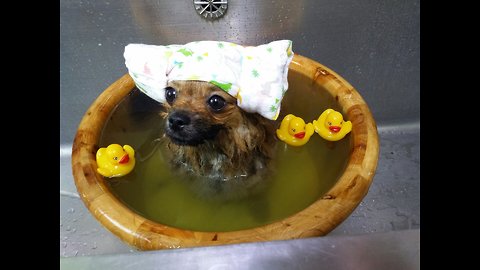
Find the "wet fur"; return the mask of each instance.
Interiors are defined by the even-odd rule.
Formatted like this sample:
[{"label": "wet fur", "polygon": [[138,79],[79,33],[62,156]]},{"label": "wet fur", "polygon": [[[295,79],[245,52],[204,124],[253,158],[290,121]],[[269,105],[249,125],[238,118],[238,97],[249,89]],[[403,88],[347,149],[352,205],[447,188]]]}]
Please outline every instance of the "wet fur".
[{"label": "wet fur", "polygon": [[[167,119],[171,113],[180,111],[185,114],[189,115],[192,120],[192,128],[198,128],[205,139],[197,145],[179,145],[170,136],[166,136],[168,143],[168,148],[171,152],[171,162],[174,168],[181,172],[196,177],[196,188],[202,190],[204,194],[233,193],[237,194],[226,194],[226,197],[234,197],[243,196],[265,179],[270,170],[270,164],[274,155],[276,122],[265,118],[255,113],[248,113],[239,108],[236,104],[236,99],[211,83],[199,81],[173,81],[168,85],[176,89],[176,98],[172,104],[164,103],[165,111],[160,115]],[[208,99],[214,95],[218,95],[224,98],[227,104],[220,112],[214,112],[207,104]],[[168,119],[165,128],[168,129]]]}]

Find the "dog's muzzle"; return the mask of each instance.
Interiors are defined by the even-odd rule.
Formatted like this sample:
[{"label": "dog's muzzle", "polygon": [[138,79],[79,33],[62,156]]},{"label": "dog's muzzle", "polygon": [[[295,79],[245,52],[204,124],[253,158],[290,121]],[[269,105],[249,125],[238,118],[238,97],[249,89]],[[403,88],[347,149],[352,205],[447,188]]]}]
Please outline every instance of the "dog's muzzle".
[{"label": "dog's muzzle", "polygon": [[169,114],[166,120],[166,134],[174,144],[194,146],[204,143],[205,141],[214,139],[221,127],[221,125],[212,124],[198,115],[187,111],[175,110]]},{"label": "dog's muzzle", "polygon": [[190,118],[187,114],[180,112],[175,112],[171,114],[170,114],[167,120],[168,128],[175,132],[177,132],[182,131],[185,127],[191,123],[191,119]]}]

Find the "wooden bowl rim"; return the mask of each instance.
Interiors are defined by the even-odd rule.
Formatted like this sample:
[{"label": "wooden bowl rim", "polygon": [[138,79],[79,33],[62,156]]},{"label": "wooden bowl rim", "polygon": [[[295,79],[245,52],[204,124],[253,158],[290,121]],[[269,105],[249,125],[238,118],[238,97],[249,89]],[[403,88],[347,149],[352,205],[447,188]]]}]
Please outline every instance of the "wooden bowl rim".
[{"label": "wooden bowl rim", "polygon": [[97,166],[95,156],[103,125],[117,105],[135,86],[131,77],[127,73],[109,86],[91,105],[80,122],[72,147],[72,168],[75,184],[82,200],[88,209],[101,224],[125,242],[141,250],[202,246],[261,241],[282,240],[325,235],[342,222],[358,205],[366,194],[371,183],[377,166],[379,151],[378,135],[375,121],[366,103],[357,91],[344,79],[326,66],[303,56],[295,54],[289,68],[311,79],[313,83],[321,84],[335,99],[347,115],[346,118],[353,122],[351,135],[353,146],[345,171],[335,184],[325,195],[303,210],[280,221],[250,229],[225,232],[207,232],[179,229],[149,220],[135,213],[118,200],[109,190],[105,183],[105,178],[96,172]]}]

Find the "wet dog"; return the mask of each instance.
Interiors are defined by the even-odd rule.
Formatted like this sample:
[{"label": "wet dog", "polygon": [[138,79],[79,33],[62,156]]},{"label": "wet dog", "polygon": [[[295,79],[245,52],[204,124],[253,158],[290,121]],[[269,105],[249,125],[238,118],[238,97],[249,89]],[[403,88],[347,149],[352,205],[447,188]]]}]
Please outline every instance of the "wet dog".
[{"label": "wet dog", "polygon": [[256,113],[248,113],[238,107],[236,98],[211,83],[202,81],[171,81],[165,89],[165,98],[164,111],[160,114],[165,120],[164,134],[167,141],[167,148],[170,152],[171,163],[177,172],[194,178],[194,187],[204,196],[224,198],[238,198],[252,193],[268,176],[276,142],[275,132],[277,125],[275,121],[267,119]]}]

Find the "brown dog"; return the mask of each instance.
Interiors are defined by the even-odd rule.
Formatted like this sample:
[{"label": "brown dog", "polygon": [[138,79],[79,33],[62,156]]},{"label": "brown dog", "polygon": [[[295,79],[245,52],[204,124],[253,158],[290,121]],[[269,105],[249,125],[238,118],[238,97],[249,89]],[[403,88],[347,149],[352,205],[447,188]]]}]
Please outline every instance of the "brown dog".
[{"label": "brown dog", "polygon": [[250,193],[267,175],[270,169],[269,165],[274,155],[276,122],[265,118],[256,113],[248,113],[239,108],[235,98],[211,83],[200,81],[171,81],[165,91],[166,102],[164,106],[165,110],[161,115],[165,118],[165,133],[171,155],[171,162],[180,172],[194,177],[196,181],[195,187],[201,189],[200,193],[209,196],[222,194],[221,198],[237,198]]}]

